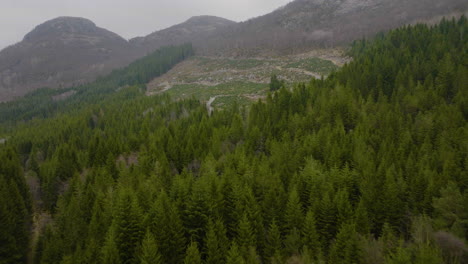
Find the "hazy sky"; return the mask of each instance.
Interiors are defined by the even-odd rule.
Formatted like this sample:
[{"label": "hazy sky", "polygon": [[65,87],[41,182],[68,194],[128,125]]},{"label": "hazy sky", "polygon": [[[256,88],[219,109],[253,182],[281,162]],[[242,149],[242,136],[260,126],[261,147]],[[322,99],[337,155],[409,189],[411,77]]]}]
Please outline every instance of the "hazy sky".
[{"label": "hazy sky", "polygon": [[201,15],[214,15],[237,21],[242,21],[271,12],[277,8],[286,4],[292,0],[0,0],[0,49],[17,42],[21,41],[25,34],[32,30],[35,26],[46,21],[59,16],[75,16],[87,18],[95,22],[97,26],[108,29],[128,39],[133,37],[146,35],[152,32],[184,21],[192,16]]}]

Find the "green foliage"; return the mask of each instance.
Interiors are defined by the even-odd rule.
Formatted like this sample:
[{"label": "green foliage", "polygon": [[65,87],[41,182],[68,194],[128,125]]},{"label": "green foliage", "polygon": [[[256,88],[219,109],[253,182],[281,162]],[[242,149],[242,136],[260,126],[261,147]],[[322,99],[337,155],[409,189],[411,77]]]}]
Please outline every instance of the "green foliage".
[{"label": "green foliage", "polygon": [[141,248],[141,252],[139,258],[141,264],[159,264],[163,263],[161,255],[158,248],[156,240],[153,235],[148,229],[142,243]]},{"label": "green foliage", "polygon": [[281,255],[282,247],[282,243],[281,234],[278,225],[276,224],[276,220],[273,220],[273,221],[270,225],[267,236],[266,244],[265,253],[267,260],[271,260]]},{"label": "green foliage", "polygon": [[277,75],[273,74],[271,77],[269,87],[270,87],[270,91],[276,91],[280,89],[282,87],[284,87],[284,82],[283,82],[278,79]]},{"label": "green foliage", "polygon": [[227,259],[226,264],[245,264],[244,258],[242,256],[236,243],[237,242],[233,242],[229,250],[227,255]]},{"label": "green foliage", "polygon": [[[205,105],[196,100],[172,100],[168,95],[148,97],[140,96],[137,88],[125,88],[97,104],[84,103],[72,113],[66,111],[54,117],[28,122],[7,133],[8,143],[0,145],[0,241],[0,263],[21,263],[26,261],[32,205],[23,171],[37,175],[38,181],[27,180],[32,192],[38,199],[35,208],[51,216],[34,247],[37,263],[185,263],[236,263],[281,263],[298,261],[318,263],[453,263],[462,259],[468,238],[466,206],[468,199],[467,163],[468,159],[467,136],[468,127],[466,107],[467,84],[465,59],[468,48],[460,32],[468,32],[466,17],[457,21],[443,21],[440,25],[429,27],[420,25],[394,30],[371,41],[357,42],[352,49],[355,59],[328,78],[295,85],[293,90],[281,89],[246,110],[235,105],[209,114]],[[128,82],[145,81],[146,71],[135,66],[135,73],[114,78]]]},{"label": "green foliage", "polygon": [[361,251],[357,235],[355,231],[355,224],[346,223],[342,225],[334,243],[331,248],[329,257],[330,259],[329,263],[361,263]]},{"label": "green foliage", "polygon": [[25,181],[17,155],[13,150],[9,149],[4,150],[0,149],[0,231],[0,263],[25,263],[27,253],[29,246],[29,232],[31,225],[32,216],[31,209],[31,198],[27,189],[28,188]]},{"label": "green foliage", "polygon": [[227,256],[228,247],[229,241],[226,235],[226,230],[223,223],[219,220],[214,222],[210,219],[208,222],[207,229],[206,239],[205,243],[206,247],[206,264],[220,264],[225,263],[225,256]]},{"label": "green foliage", "polygon": [[117,241],[117,237],[115,233],[115,227],[113,226],[109,229],[103,248],[102,246],[101,259],[102,263],[106,264],[117,263],[115,264],[123,263],[120,257],[120,253],[118,249],[116,241]]},{"label": "green foliage", "polygon": [[157,199],[154,206],[153,206],[149,215],[151,231],[155,234],[164,262],[173,263],[179,263],[183,258],[185,250],[185,243],[184,230],[177,209],[165,192],[162,192]]},{"label": "green foliage", "polygon": [[314,213],[312,210],[309,210],[306,215],[304,222],[304,224],[302,230],[302,234],[303,244],[310,254],[315,254],[311,256],[318,256],[318,254],[321,250],[320,245],[320,240],[317,232],[316,221]]},{"label": "green foliage", "polygon": [[462,195],[457,186],[454,182],[449,182],[446,188],[442,189],[440,198],[434,198],[433,204],[434,210],[435,224],[438,229],[446,230],[460,237],[462,237],[466,234],[468,226],[468,213],[466,210],[466,205],[464,202]]},{"label": "green foliage", "polygon": [[196,242],[191,242],[188,248],[187,247],[186,255],[184,260],[184,264],[201,264],[202,262],[201,257],[199,252],[198,247]]},{"label": "green foliage", "polygon": [[142,214],[135,196],[132,193],[124,191],[119,195],[116,207],[116,212],[114,217],[114,221],[116,236],[116,242],[120,257],[123,263],[136,263],[136,250],[142,239],[143,235],[143,230],[141,222],[142,220]]},{"label": "green foliage", "polygon": [[321,59],[319,58],[311,58],[307,59],[302,59],[296,62],[286,65],[285,68],[297,68],[304,69],[311,72],[316,72],[322,74],[327,74],[331,72],[335,71],[339,68],[338,67],[330,61]]}]

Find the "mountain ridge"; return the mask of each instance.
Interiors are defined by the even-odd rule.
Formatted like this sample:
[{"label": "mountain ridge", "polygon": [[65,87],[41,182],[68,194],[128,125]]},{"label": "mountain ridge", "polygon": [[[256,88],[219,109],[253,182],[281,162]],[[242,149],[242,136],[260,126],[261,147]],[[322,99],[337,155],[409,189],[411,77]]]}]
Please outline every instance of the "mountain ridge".
[{"label": "mountain ridge", "polygon": [[26,35],[22,41],[0,51],[0,102],[15,98],[42,87],[58,88],[86,83],[117,68],[122,67],[162,46],[175,45],[191,42],[199,55],[233,57],[246,57],[304,53],[312,49],[344,45],[352,41],[407,24],[430,21],[443,16],[457,16],[468,13],[468,2],[461,0],[447,0],[443,2],[431,0],[296,0],[270,13],[239,23],[213,16],[196,16],[174,26],[140,37],[127,40],[112,32],[98,27],[88,19],[68,17],[59,17],[45,22]]},{"label": "mountain ridge", "polygon": [[468,14],[468,2],[461,0],[447,0],[442,2],[434,0],[334,0],[327,1],[323,0],[297,0],[291,2],[287,5],[268,14],[239,23],[218,32],[206,42],[197,39],[193,45],[205,55],[226,54],[233,56],[249,56],[256,54],[300,53],[312,48],[342,45],[364,37],[370,37],[376,33],[409,24],[430,20],[435,17],[446,16],[459,16]]},{"label": "mountain ridge", "polygon": [[[224,23],[235,23],[228,20],[211,16],[198,16],[164,30],[154,32],[144,37],[135,38],[128,41],[115,33],[99,27],[89,19],[77,17],[58,17],[47,21],[37,26],[23,38],[23,40],[0,51],[0,102],[10,100],[42,87],[49,87],[53,88],[79,85],[93,80],[97,77],[107,74],[114,69],[126,66],[131,62],[146,55],[163,46],[183,44],[190,41],[191,35],[216,29]],[[192,29],[184,33],[185,28]]]}]

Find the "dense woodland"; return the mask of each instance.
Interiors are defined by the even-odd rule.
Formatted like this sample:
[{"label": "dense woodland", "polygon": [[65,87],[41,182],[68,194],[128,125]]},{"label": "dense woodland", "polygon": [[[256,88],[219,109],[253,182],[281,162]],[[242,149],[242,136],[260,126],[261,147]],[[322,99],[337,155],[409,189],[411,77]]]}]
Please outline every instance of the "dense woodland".
[{"label": "dense woodland", "polygon": [[[0,146],[0,263],[23,263],[28,255],[36,263],[204,263],[211,264],[276,263],[468,263],[468,40],[468,20],[463,17],[459,20],[445,20],[436,26],[417,25],[394,30],[370,40],[357,41],[350,50],[354,60],[327,78],[284,87],[248,108],[235,107],[209,114],[205,105],[195,100],[174,101],[166,95],[145,97],[138,86],[122,89],[101,104],[84,104],[80,110],[18,126],[6,143]],[[37,239],[30,235],[33,213],[53,216]]]}]

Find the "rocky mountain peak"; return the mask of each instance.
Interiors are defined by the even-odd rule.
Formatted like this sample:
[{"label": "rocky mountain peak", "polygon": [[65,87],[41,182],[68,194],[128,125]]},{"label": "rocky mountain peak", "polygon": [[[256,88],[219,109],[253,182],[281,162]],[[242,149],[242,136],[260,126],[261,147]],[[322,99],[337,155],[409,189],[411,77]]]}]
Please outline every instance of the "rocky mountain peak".
[{"label": "rocky mountain peak", "polygon": [[194,16],[189,19],[184,23],[189,24],[207,24],[211,25],[216,24],[234,24],[234,22],[220,17],[204,15],[205,16]]},{"label": "rocky mountain peak", "polygon": [[101,31],[93,22],[89,20],[84,18],[74,17],[59,17],[54,19],[47,21],[39,25],[33,30],[24,37],[24,41],[33,41],[41,39],[45,36],[55,35],[60,34],[95,34]]}]

